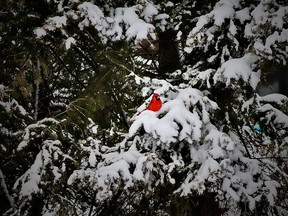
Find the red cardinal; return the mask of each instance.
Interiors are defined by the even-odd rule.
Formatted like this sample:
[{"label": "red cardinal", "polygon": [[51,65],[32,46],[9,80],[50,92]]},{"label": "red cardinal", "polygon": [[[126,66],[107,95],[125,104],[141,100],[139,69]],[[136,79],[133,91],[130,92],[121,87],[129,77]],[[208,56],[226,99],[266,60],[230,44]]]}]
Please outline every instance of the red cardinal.
[{"label": "red cardinal", "polygon": [[[154,93],[152,97],[152,100],[151,101],[145,110],[150,110],[155,112],[159,110],[160,110],[160,109],[162,106],[162,102],[160,98],[160,95],[156,93]],[[144,110],[139,113],[137,113],[137,115],[141,114]]]},{"label": "red cardinal", "polygon": [[150,103],[145,110],[150,110],[155,112],[159,110],[162,106],[162,102],[160,98],[160,95],[156,93],[154,93],[152,97],[152,99]]}]

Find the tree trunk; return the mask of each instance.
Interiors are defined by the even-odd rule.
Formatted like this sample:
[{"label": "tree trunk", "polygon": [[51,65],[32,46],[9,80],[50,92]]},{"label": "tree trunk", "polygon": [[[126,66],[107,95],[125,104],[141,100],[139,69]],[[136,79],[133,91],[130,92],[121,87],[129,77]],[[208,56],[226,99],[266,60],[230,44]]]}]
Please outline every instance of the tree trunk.
[{"label": "tree trunk", "polygon": [[162,77],[170,73],[171,73],[180,68],[180,60],[178,47],[178,43],[176,40],[176,32],[172,30],[167,30],[167,31],[159,33],[159,52],[158,56],[159,66],[159,73],[160,77]]}]

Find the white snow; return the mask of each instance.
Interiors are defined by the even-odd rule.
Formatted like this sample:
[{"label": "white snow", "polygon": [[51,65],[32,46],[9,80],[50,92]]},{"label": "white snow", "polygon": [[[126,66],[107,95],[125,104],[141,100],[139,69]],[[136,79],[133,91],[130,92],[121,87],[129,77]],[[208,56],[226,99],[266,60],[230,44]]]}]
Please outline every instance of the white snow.
[{"label": "white snow", "polygon": [[23,106],[22,106],[14,99],[11,100],[7,102],[4,102],[0,101],[0,105],[5,109],[7,113],[11,113],[10,112],[18,110],[22,116],[27,115],[27,113]]},{"label": "white snow", "polygon": [[219,0],[221,1],[217,2],[215,7],[214,8],[211,12],[211,14],[214,20],[214,24],[220,27],[226,18],[231,18],[233,17],[235,12],[234,8],[238,8],[239,7],[239,3],[238,0]]},{"label": "white snow", "polygon": [[[125,37],[128,41],[133,38],[140,40],[147,37],[148,33],[153,32],[155,28],[152,24],[148,23],[154,18],[164,23],[168,16],[164,14],[159,14],[157,7],[146,0],[141,6],[140,4],[130,7],[121,7],[113,9],[111,7],[111,12],[108,17],[104,15],[103,9],[91,2],[84,2],[78,5],[76,10],[62,11],[64,15],[62,16],[57,16],[48,18],[44,26],[36,29],[34,32],[39,39],[50,31],[55,31],[56,29],[60,29],[67,24],[67,19],[71,18],[79,21],[78,25],[81,30],[90,25],[94,27],[98,32],[98,36],[100,36],[103,42],[106,42],[108,37],[114,40],[119,40]],[[65,43],[67,50],[74,41],[72,38],[68,38]],[[66,36],[65,30],[61,32]],[[158,26],[162,28],[161,25]]]},{"label": "white snow", "polygon": [[174,5],[174,3],[170,1],[169,0],[166,4],[167,7],[173,7]]},{"label": "white snow", "polygon": [[41,153],[39,153],[36,158],[34,163],[29,170],[27,170],[23,176],[17,180],[14,186],[14,189],[16,189],[20,183],[20,181],[22,181],[21,192],[20,191],[21,196],[29,196],[33,193],[37,193],[40,190],[38,185],[40,181],[40,177],[39,173],[41,168],[42,162],[42,157]]},{"label": "white snow", "polygon": [[[21,176],[17,179],[13,187],[16,190],[21,186],[19,194],[20,198],[28,196],[28,199],[31,199],[32,194],[37,193],[42,193],[40,185],[45,184],[51,183],[50,180],[45,182],[45,176],[50,170],[54,177],[53,183],[57,183],[57,182],[62,176],[60,169],[56,166],[53,165],[53,160],[57,159],[58,155],[61,155],[63,158],[63,160],[68,159],[74,161],[69,155],[65,155],[60,149],[61,142],[58,140],[44,140],[41,151],[37,155],[34,162],[28,170]],[[46,168],[49,164],[50,169]]]},{"label": "white snow", "polygon": [[156,5],[154,5],[149,2],[147,2],[143,11],[143,16],[145,21],[147,22],[151,22],[153,17],[154,16],[158,14],[158,9],[154,6]]},{"label": "white snow", "polygon": [[[254,150],[254,135],[250,133],[253,143],[246,139],[249,150],[244,149],[244,144],[233,127],[223,130],[231,123],[228,114],[222,118],[229,124],[224,126],[221,122],[210,121],[218,105],[208,98],[214,93],[209,91],[211,86],[220,82],[237,89],[237,81],[241,79],[255,90],[260,80],[260,72],[257,66],[263,52],[271,58],[279,44],[288,42],[288,30],[283,28],[288,7],[279,7],[274,11],[268,6],[276,2],[268,0],[258,1],[245,8],[241,8],[244,3],[238,0],[220,0],[210,12],[199,17],[195,27],[190,31],[185,50],[190,52],[199,47],[208,52],[210,44],[214,46],[216,52],[194,65],[187,67],[185,71],[177,70],[174,77],[181,76],[185,82],[176,87],[164,80],[145,78],[134,75],[137,84],[145,84],[141,94],[148,99],[137,109],[141,112],[150,100],[153,92],[160,94],[164,106],[157,112],[146,110],[134,118],[128,134],[123,135],[123,141],[110,147],[103,144],[102,140],[97,140],[98,127],[91,119],[87,129],[88,136],[77,142],[82,153],[79,168],[70,175],[67,183],[71,186],[76,184],[95,192],[97,201],[110,198],[119,187],[126,189],[140,183],[146,185],[149,190],[153,191],[155,185],[170,183],[180,185],[174,192],[181,195],[200,194],[213,191],[217,193],[217,199],[226,201],[230,207],[240,201],[248,203],[250,211],[254,209],[262,196],[267,198],[270,205],[274,206],[279,183],[272,179],[276,165],[267,163],[263,160],[250,159],[246,154],[250,153],[257,158],[259,151]],[[102,8],[90,2],[80,3],[74,0],[79,4],[75,11],[64,9],[61,2],[57,10],[64,15],[49,18],[44,26],[35,30],[36,37],[40,38],[49,32],[58,29],[65,35],[65,46],[68,50],[76,41],[76,35],[70,37],[63,28],[71,18],[80,24],[78,26],[81,31],[88,25],[96,29],[100,38],[104,40],[142,39],[156,29],[164,30],[170,16],[166,14],[159,14],[159,6],[147,1],[130,7]],[[15,183],[14,189],[19,190],[22,198],[26,196],[30,198],[33,193],[41,193],[41,186],[52,183],[45,180],[48,166],[53,176],[53,184],[58,182],[66,170],[65,159],[72,159],[61,151],[61,141],[47,139],[38,145],[41,149],[33,164]],[[246,100],[242,94],[237,98],[245,101],[240,111],[249,113],[251,106],[258,113],[262,114],[262,118],[279,130],[280,137],[288,126],[288,116],[271,104],[275,103],[280,107],[287,103],[287,97],[279,94],[274,94],[261,97],[255,93],[254,98]],[[17,150],[23,150],[37,134],[36,130],[49,129],[53,136],[53,128],[45,123],[58,124],[54,119],[46,119],[25,127]],[[243,56],[235,59],[229,45],[221,45],[222,40],[230,39],[235,49],[241,53],[241,43],[236,40],[243,32],[246,39],[251,41],[248,47],[244,47]],[[7,112],[17,108],[24,116],[27,112],[15,103],[7,103],[0,102]],[[238,124],[240,132],[249,132],[250,120],[243,119],[243,127]],[[265,36],[259,27],[268,24],[275,28]],[[226,35],[221,35],[217,38],[214,33],[223,27],[230,32]],[[178,172],[186,176],[179,182],[171,176]],[[202,92],[192,86],[200,83],[206,90]],[[272,143],[282,147],[287,146],[287,136],[282,143]],[[174,3],[167,1],[166,6],[173,10]],[[220,63],[220,68],[210,67],[215,61]],[[168,164],[165,163],[166,158],[162,158],[164,150],[169,160]],[[52,162],[63,158],[62,162],[57,166]],[[184,161],[181,150],[186,150]],[[117,133],[111,128],[110,135]],[[244,23],[246,29],[241,33]],[[182,32],[178,30],[179,40]],[[285,57],[285,49],[281,52]],[[208,67],[201,67],[208,63]],[[49,215],[48,208],[45,214]],[[268,138],[265,143],[270,143]],[[155,22],[155,25],[148,22]]]},{"label": "white snow", "polygon": [[[126,23],[127,24],[127,28],[126,35],[128,39],[130,39],[136,36],[136,39],[143,39],[147,37],[147,35],[149,32],[154,30],[154,26],[151,24],[149,24],[140,19],[136,13],[136,8],[134,7],[130,7],[132,8],[123,8],[123,16],[122,18],[125,24]],[[150,14],[146,15],[150,17],[152,15]]]},{"label": "white snow", "polygon": [[237,28],[232,20],[230,20],[229,32],[233,35],[236,35],[237,31]]},{"label": "white snow", "polygon": [[271,105],[270,104],[266,104],[259,108],[258,109],[259,112],[268,113],[267,119],[272,120],[273,118],[274,123],[279,124],[281,124],[283,127],[288,128],[288,116],[284,114],[284,113],[279,110],[275,108]]},{"label": "white snow", "polygon": [[272,93],[274,94],[264,95],[266,96],[262,96],[258,99],[260,100],[262,99],[264,101],[268,102],[272,102],[276,103],[280,105],[284,105],[284,103],[288,101],[288,97],[284,95],[276,93]]},{"label": "white snow", "polygon": [[266,4],[263,4],[264,1],[261,1],[251,13],[252,16],[255,21],[256,24],[265,24],[267,23],[269,14],[268,9]]},{"label": "white snow", "polygon": [[139,156],[138,162],[137,160],[135,171],[134,169],[133,175],[136,180],[144,180],[144,178],[143,167],[145,162],[146,164],[147,156],[141,156],[140,158]]},{"label": "white snow", "polygon": [[65,44],[66,50],[70,49],[70,48],[72,44],[76,44],[76,40],[72,37],[70,37],[66,40]]},{"label": "white snow", "polygon": [[92,150],[90,153],[89,160],[89,164],[91,167],[95,167],[97,161],[96,158],[95,154]]},{"label": "white snow", "polygon": [[283,19],[285,15],[285,13],[286,15],[288,11],[288,7],[279,7],[279,8],[273,15],[273,17],[271,21],[271,24],[279,29],[282,29],[283,27],[284,20]]},{"label": "white snow", "polygon": [[53,123],[57,124],[60,123],[56,120],[52,118],[45,118],[33,124],[28,125],[24,130],[23,136],[22,134],[23,139],[19,144],[17,148],[17,151],[19,151],[23,149],[23,148],[27,146],[28,142],[29,141],[31,137],[30,134],[33,138],[33,130],[36,130],[38,128],[45,128],[48,126],[44,123]]},{"label": "white snow", "polygon": [[195,34],[201,30],[199,29],[201,29],[208,23],[208,19],[207,15],[204,15],[200,16],[196,24],[196,27],[193,28],[191,32],[191,34]]},{"label": "white snow", "polygon": [[[202,94],[199,90],[191,88],[184,89],[180,89],[178,94],[175,98],[168,101],[164,101],[162,107],[158,112],[154,112],[149,110],[144,111],[138,116],[135,119],[129,130],[129,136],[134,136],[141,127],[148,133],[150,133],[155,139],[159,138],[163,143],[168,143],[175,142],[177,139],[181,141],[185,139],[198,141],[201,136],[202,118],[205,122],[209,122],[209,118],[205,110],[212,108],[216,108],[215,104]],[[196,110],[189,111],[190,108],[199,103],[203,108],[201,115],[200,116]],[[164,115],[160,119],[158,115]],[[158,91],[160,92],[161,87],[157,92]]]},{"label": "white snow", "polygon": [[235,18],[239,20],[241,23],[242,24],[246,21],[251,19],[250,12],[249,13],[249,8],[247,7],[245,8],[244,8],[235,12]]},{"label": "white snow", "polygon": [[236,0],[221,0],[217,2],[215,6],[211,12],[205,15],[200,16],[196,24],[196,27],[193,28],[191,32],[192,35],[195,34],[201,30],[210,20],[211,19],[213,19],[216,26],[221,26],[225,20],[226,19],[228,19],[234,17],[235,12],[234,8],[238,8],[239,6],[239,2]]},{"label": "white snow", "polygon": [[[158,11],[155,6],[148,2],[147,1],[144,7],[135,6],[123,8],[116,8],[111,16],[105,17],[101,9],[97,6],[91,3],[85,2],[78,6],[80,13],[80,17],[84,18],[79,25],[80,29],[82,29],[87,26],[91,23],[99,32],[99,36],[103,37],[107,36],[111,36],[117,40],[122,39],[124,32],[125,36],[128,40],[133,38],[140,39],[146,38],[148,33],[154,31],[154,26],[144,21],[146,21],[151,20],[152,16],[157,15]],[[137,15],[140,11],[142,7],[143,10],[142,15],[145,19],[143,20]],[[126,31],[123,31],[123,26],[125,27]]]},{"label": "white snow", "polygon": [[66,25],[67,23],[67,17],[65,16],[56,16],[54,17],[50,17],[48,20],[49,25],[50,23],[51,30],[55,30],[56,28],[60,28]]},{"label": "white snow", "polygon": [[95,26],[96,25],[100,25],[104,19],[104,16],[102,10],[97,6],[90,2],[84,2],[78,6],[78,8],[80,12],[80,16],[85,17],[87,14],[87,20],[88,18],[91,23],[91,24]]},{"label": "white snow", "polygon": [[47,33],[47,32],[44,28],[40,27],[41,28],[37,28],[34,30],[34,34],[36,34],[36,37],[39,38],[40,38],[46,35]]},{"label": "white snow", "polygon": [[213,78],[215,83],[219,81],[225,82],[227,84],[225,85],[230,85],[233,79],[238,80],[241,78],[244,81],[250,83],[250,84],[255,90],[260,80],[260,72],[254,72],[253,69],[253,65],[258,59],[259,58],[255,55],[251,54],[247,54],[241,58],[239,58],[231,59],[225,62],[216,72]]},{"label": "white snow", "polygon": [[264,182],[265,186],[269,189],[269,194],[267,196],[268,201],[272,207],[273,206],[275,205],[275,198],[277,194],[277,188],[281,186],[280,185],[277,181],[272,180],[270,181],[266,181]]}]

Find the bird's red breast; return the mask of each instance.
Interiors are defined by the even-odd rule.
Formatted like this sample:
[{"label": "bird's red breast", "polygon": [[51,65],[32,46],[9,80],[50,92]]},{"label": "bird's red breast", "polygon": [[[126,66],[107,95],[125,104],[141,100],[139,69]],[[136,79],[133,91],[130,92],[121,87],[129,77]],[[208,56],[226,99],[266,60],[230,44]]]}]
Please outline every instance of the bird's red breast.
[{"label": "bird's red breast", "polygon": [[150,110],[155,112],[159,110],[160,110],[160,109],[162,106],[162,102],[160,98],[160,95],[156,93],[154,93],[152,97],[152,99],[148,106],[147,106],[146,110]]}]

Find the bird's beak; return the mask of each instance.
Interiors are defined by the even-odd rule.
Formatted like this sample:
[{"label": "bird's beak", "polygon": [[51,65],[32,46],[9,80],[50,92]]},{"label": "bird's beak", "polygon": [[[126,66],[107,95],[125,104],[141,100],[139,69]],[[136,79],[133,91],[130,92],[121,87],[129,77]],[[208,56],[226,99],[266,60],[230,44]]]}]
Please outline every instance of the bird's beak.
[{"label": "bird's beak", "polygon": [[159,96],[156,96],[156,99],[157,101],[161,99],[160,98]]}]

